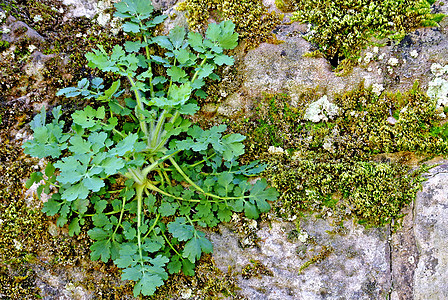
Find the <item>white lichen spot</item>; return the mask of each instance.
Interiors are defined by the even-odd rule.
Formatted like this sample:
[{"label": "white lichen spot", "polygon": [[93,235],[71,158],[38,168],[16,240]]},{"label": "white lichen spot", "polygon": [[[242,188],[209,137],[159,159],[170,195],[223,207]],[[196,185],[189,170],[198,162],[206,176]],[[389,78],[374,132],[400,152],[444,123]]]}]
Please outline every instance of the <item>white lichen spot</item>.
[{"label": "white lichen spot", "polygon": [[303,243],[305,243],[307,240],[309,236],[307,232],[300,232],[298,236],[298,240]]},{"label": "white lichen spot", "polygon": [[304,119],[311,121],[315,123],[322,121],[327,121],[334,118],[338,113],[339,107],[332,103],[328,100],[326,94],[324,96],[309,105],[305,112]]},{"label": "white lichen spot", "polygon": [[374,48],[373,46],[373,51],[376,55],[379,51],[379,47],[375,46]]},{"label": "white lichen spot", "polygon": [[101,12],[98,16],[97,19],[97,23],[102,26],[106,26],[109,22],[111,18],[110,14],[105,13]]},{"label": "white lichen spot", "polygon": [[414,50],[410,52],[410,56],[413,58],[417,58],[418,56],[418,52],[415,50]]},{"label": "white lichen spot", "polygon": [[378,96],[382,94],[381,93],[384,91],[384,87],[383,84],[380,84],[376,83],[372,85],[372,92]]},{"label": "white lichen spot", "polygon": [[6,16],[5,12],[1,11],[0,12],[0,22],[2,22],[6,17]]},{"label": "white lichen spot", "polygon": [[181,293],[181,298],[184,299],[189,299],[192,295],[192,291],[189,287],[188,289],[182,290]]},{"label": "white lichen spot", "polygon": [[367,70],[368,72],[372,72],[373,69],[370,67],[368,67]]},{"label": "white lichen spot", "polygon": [[448,65],[443,66],[438,63],[435,63],[431,65],[431,72],[437,77],[439,77],[443,75],[448,72]]},{"label": "white lichen spot", "polygon": [[385,56],[385,53],[382,54],[378,56],[378,60],[383,60]]},{"label": "white lichen spot", "polygon": [[408,262],[411,264],[414,264],[415,260],[413,256],[411,256],[408,258]]},{"label": "white lichen spot", "polygon": [[397,58],[393,57],[390,57],[387,63],[388,65],[393,66],[397,66],[399,62]]},{"label": "white lichen spot", "polygon": [[393,70],[391,66],[388,66],[386,67],[389,74],[392,74],[393,72]]},{"label": "white lichen spot", "polygon": [[17,250],[21,250],[22,248],[22,244],[18,241],[15,239],[13,239],[14,246]]},{"label": "white lichen spot", "polygon": [[33,18],[33,20],[36,24],[37,23],[43,20],[42,16],[38,14],[39,15],[35,15]]},{"label": "white lichen spot", "polygon": [[325,140],[323,144],[323,149],[324,149],[332,153],[334,152],[334,150],[332,142],[329,140]]},{"label": "white lichen spot", "polygon": [[248,227],[251,229],[256,229],[258,225],[257,221],[253,219],[251,219],[248,224]]},{"label": "white lichen spot", "polygon": [[369,62],[370,62],[373,57],[373,53],[369,52],[368,52],[365,54],[364,61],[367,65]]},{"label": "white lichen spot", "polygon": [[436,78],[429,82],[429,86],[427,91],[427,95],[433,99],[435,99],[437,102],[436,108],[442,107],[440,106],[448,107],[448,81],[442,78],[438,77],[436,77]]},{"label": "white lichen spot", "polygon": [[377,70],[378,75],[381,75],[382,74],[382,70],[383,69],[379,68]]},{"label": "white lichen spot", "polygon": [[33,53],[37,48],[35,45],[31,44],[28,46],[28,51],[31,53]]},{"label": "white lichen spot", "polygon": [[293,221],[297,219],[297,215],[292,215],[294,216],[289,217],[287,220],[292,222]]},{"label": "white lichen spot", "polygon": [[5,25],[3,28],[2,26],[1,32],[5,34],[7,34],[11,32],[11,29],[6,27]]},{"label": "white lichen spot", "polygon": [[270,146],[268,149],[268,153],[275,155],[280,155],[285,153],[285,150],[281,147]]}]

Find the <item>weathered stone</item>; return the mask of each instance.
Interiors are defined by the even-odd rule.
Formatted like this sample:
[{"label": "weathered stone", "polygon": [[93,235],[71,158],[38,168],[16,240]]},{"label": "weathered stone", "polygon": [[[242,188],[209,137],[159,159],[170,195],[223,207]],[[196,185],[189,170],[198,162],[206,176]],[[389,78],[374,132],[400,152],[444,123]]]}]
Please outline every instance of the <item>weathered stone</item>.
[{"label": "weathered stone", "polygon": [[416,242],[419,254],[419,258],[415,262],[416,266],[414,278],[414,299],[448,299],[448,195],[447,191],[448,175],[448,164],[444,164],[430,170],[428,180],[424,184],[423,192],[419,194],[415,204],[415,221],[414,230]]},{"label": "weathered stone", "polygon": [[[264,275],[247,279],[240,278],[239,283],[241,294],[249,299],[382,299],[386,299],[391,287],[390,258],[388,239],[389,230],[385,228],[375,229],[366,229],[362,226],[355,225],[351,222],[345,222],[343,229],[336,232],[335,228],[327,221],[311,217],[300,220],[300,233],[296,232],[296,238],[292,237],[296,228],[293,223],[273,221],[269,224],[262,224],[257,233],[260,240],[257,248],[241,249],[238,242],[238,237],[227,228],[221,225],[222,235],[214,234],[210,237],[214,245],[214,258],[218,267],[225,271],[230,266],[238,271],[253,261],[259,262],[272,272],[272,276]],[[316,261],[303,269],[308,261]]]}]

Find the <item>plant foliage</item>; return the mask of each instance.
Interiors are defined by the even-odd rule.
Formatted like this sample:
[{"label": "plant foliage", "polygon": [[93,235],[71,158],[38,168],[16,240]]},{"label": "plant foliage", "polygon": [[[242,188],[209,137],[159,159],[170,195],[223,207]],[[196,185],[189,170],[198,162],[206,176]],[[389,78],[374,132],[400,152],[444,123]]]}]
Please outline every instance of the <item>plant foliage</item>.
[{"label": "plant foliage", "polygon": [[[122,279],[135,281],[134,294],[152,295],[170,274],[182,271],[187,275],[194,275],[194,263],[205,253],[212,253],[212,244],[198,228],[215,226],[220,222],[229,221],[233,212],[244,212],[247,217],[254,218],[270,209],[269,201],[274,201],[278,195],[276,190],[268,187],[265,180],[259,180],[254,184],[248,183],[248,176],[254,176],[264,170],[265,166],[257,162],[240,167],[236,159],[245,152],[242,142],[246,137],[239,134],[225,134],[226,125],[219,125],[205,131],[182,116],[194,114],[199,109],[191,95],[204,96],[203,88],[206,79],[220,79],[214,72],[218,66],[233,64],[234,59],[224,52],[237,46],[238,34],[234,32],[234,24],[229,21],[209,25],[205,36],[176,27],[166,36],[153,37],[149,30],[164,21],[164,16],[152,17],[153,6],[147,0],[124,0],[115,4],[117,16],[123,19],[123,31],[137,38],[133,41],[127,41],[124,46],[115,46],[109,54],[102,46],[86,55],[90,67],[115,74],[129,82],[126,89],[119,78],[107,88],[101,78],[82,79],[77,86],[61,89],[57,95],[97,100],[98,105],[88,106],[71,114],[73,121],[67,133],[60,106],[52,109],[52,119],[48,120],[44,108],[30,123],[35,137],[23,144],[25,153],[40,158],[51,158],[44,172],[34,173],[26,184],[28,188],[34,183],[40,183],[38,194],[49,193],[52,185],[58,189],[44,205],[43,209],[49,216],[58,215],[57,226],[68,224],[69,235],[78,234],[88,218],[94,226],[87,233],[95,241],[91,246],[91,260],[112,261],[122,270]],[[166,76],[157,76],[152,72],[156,66],[165,70]],[[161,48],[160,55],[150,53],[153,46]]]}]

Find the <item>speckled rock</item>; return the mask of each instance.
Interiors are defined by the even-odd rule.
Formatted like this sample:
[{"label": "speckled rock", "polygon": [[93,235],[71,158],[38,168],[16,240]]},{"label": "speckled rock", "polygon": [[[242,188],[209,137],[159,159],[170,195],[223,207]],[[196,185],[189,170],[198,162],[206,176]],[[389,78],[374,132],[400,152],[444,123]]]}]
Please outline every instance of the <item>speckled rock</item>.
[{"label": "speckled rock", "polygon": [[428,180],[424,185],[424,190],[419,196],[415,204],[415,223],[414,228],[416,243],[418,249],[419,255],[418,261],[415,261],[416,266],[414,278],[414,299],[448,299],[448,195],[447,191],[448,175],[448,164],[444,164],[435,168],[430,171]]},{"label": "speckled rock", "polygon": [[386,299],[391,287],[390,258],[388,239],[389,232],[388,228],[374,229],[368,229],[350,222],[344,223],[344,228],[335,228],[327,221],[310,217],[300,220],[300,233],[296,229],[296,225],[291,222],[278,222],[274,221],[269,224],[261,224],[257,233],[259,238],[258,247],[243,249],[239,248],[238,237],[225,227],[221,227],[222,235],[214,234],[211,238],[215,247],[213,255],[218,267],[225,271],[230,265],[238,271],[251,266],[251,261],[262,265],[269,271],[268,275],[259,274],[249,278],[240,278],[239,283],[241,294],[249,299],[307,299],[382,299]]}]

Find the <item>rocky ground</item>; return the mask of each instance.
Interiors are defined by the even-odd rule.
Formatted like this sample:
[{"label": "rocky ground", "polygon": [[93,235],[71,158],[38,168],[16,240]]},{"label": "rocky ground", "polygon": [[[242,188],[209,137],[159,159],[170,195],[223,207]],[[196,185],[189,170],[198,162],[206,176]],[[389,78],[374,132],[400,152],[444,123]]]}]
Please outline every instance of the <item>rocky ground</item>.
[{"label": "rocky ground", "polygon": [[[443,147],[445,140],[440,139],[442,150],[414,151],[410,148],[395,147],[391,154],[380,150],[364,160],[403,164],[416,170],[424,161],[434,167],[425,172],[421,190],[402,210],[403,218],[377,226],[359,224],[360,216],[347,214],[343,219],[337,211],[321,205],[316,209],[297,209],[286,216],[282,214],[281,201],[272,211],[255,222],[235,213],[230,223],[222,224],[208,235],[214,246],[213,255],[203,257],[198,265],[196,277],[173,276],[155,296],[160,299],[214,299],[222,297],[234,299],[448,299],[448,192],[448,162],[442,157],[448,153]],[[45,163],[28,157],[22,153],[21,144],[30,137],[29,122],[43,105],[63,104],[68,112],[84,105],[54,96],[58,89],[76,84],[79,79],[96,74],[86,67],[83,55],[98,43],[109,45],[120,43],[125,37],[116,31],[109,1],[85,0],[43,0],[10,1],[0,4],[0,201],[0,299],[132,299],[132,284],[120,280],[120,271],[112,264],[89,261],[88,223],[79,236],[69,238],[67,228],[56,228],[55,220],[40,213],[41,201],[23,187],[31,172],[41,169]],[[344,73],[337,74],[327,58],[303,55],[314,51],[316,47],[303,38],[308,29],[307,25],[289,22],[290,13],[286,13],[283,20],[277,19],[273,37],[258,40],[258,44],[243,40],[235,52],[236,64],[234,69],[222,71],[222,83],[209,88],[215,91],[214,98],[203,101],[201,112],[195,119],[199,124],[234,123],[231,130],[249,135],[246,159],[276,157],[277,163],[294,166],[290,161],[311,153],[333,159],[346,135],[333,134],[326,151],[316,150],[302,140],[294,144],[292,136],[285,133],[281,142],[265,139],[257,140],[251,126],[260,126],[263,114],[258,105],[273,95],[286,95],[288,107],[306,120],[306,109],[312,102],[325,96],[330,106],[320,111],[319,121],[330,122],[340,119],[330,117],[331,106],[340,94],[357,89],[361,83],[375,94],[410,91],[416,81],[425,94],[438,78],[442,103],[447,95],[447,75],[443,68],[448,62],[448,19],[441,20],[439,27],[416,28],[401,41],[380,46],[371,45],[361,50],[359,62]],[[165,32],[176,24],[188,26],[185,12],[176,11],[175,1],[157,1],[154,5],[156,9],[171,16],[161,30]],[[398,117],[385,111],[383,126],[395,126]],[[448,6],[437,1],[432,8],[448,15]],[[275,4],[265,1],[266,11],[280,12]],[[293,151],[286,155],[287,144],[302,154],[296,157]],[[300,151],[300,145],[305,145],[310,152]],[[442,125],[448,120],[444,117],[437,117]],[[292,128],[296,125],[287,124],[280,128]],[[337,163],[352,163],[341,159]]]}]

